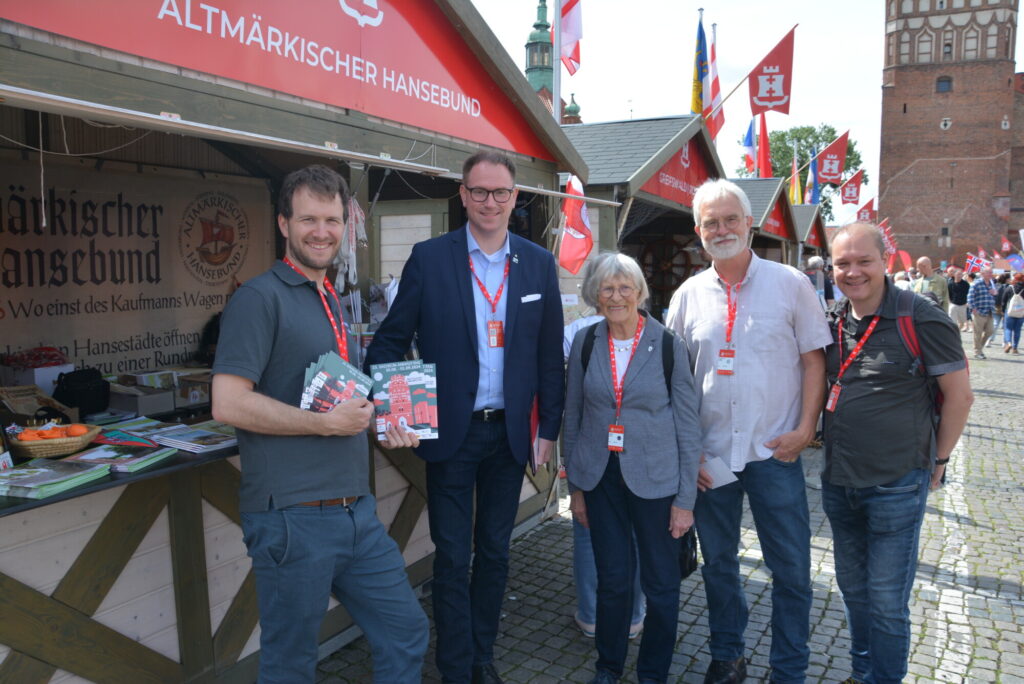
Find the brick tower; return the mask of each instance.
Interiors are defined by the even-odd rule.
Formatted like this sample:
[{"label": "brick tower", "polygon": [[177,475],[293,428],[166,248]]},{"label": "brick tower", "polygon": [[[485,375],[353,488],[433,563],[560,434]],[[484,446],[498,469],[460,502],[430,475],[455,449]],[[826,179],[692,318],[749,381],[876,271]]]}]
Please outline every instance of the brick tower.
[{"label": "brick tower", "polygon": [[1024,167],[1020,152],[1024,136],[1015,132],[1024,125],[1024,117],[1015,114],[1015,100],[1022,98],[1014,84],[1014,44],[1017,27],[1018,0],[886,0],[886,47],[883,81],[879,196],[879,219],[889,216],[899,245],[914,258],[924,255],[962,265],[966,251],[975,252],[979,245],[990,251],[999,246],[1001,236],[1011,235],[1011,206],[1024,208],[1024,201],[1012,201],[1011,193],[1017,189],[1011,180],[1024,178],[1020,171],[1014,173],[1013,156]]}]

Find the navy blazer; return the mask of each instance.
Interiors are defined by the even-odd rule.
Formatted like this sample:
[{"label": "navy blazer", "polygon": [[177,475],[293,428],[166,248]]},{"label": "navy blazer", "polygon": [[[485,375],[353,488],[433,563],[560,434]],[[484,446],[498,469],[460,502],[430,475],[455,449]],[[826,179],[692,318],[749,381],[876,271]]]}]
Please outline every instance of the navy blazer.
[{"label": "navy blazer", "polygon": [[[475,317],[466,233],[466,226],[450,233],[416,244],[403,270],[396,298],[367,352],[366,365],[403,360],[415,336],[421,359],[437,365],[439,439],[421,441],[416,453],[428,462],[442,461],[452,456],[464,441],[471,420],[479,376]],[[535,395],[539,406],[539,437],[556,441],[559,432],[564,398],[562,335],[563,319],[555,262],[550,252],[525,239],[509,233],[510,266],[507,287],[504,372],[505,419],[510,447],[515,459],[524,465],[530,454],[530,412]]]}]

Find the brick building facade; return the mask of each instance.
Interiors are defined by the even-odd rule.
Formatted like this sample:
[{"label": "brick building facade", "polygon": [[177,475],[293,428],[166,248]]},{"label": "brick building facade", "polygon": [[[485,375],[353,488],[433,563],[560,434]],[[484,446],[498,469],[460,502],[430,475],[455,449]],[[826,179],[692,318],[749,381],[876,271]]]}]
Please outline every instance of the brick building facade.
[{"label": "brick building facade", "polygon": [[1024,78],[1015,77],[1014,45],[1017,29],[1018,0],[886,0],[886,36],[882,107],[879,218],[890,217],[899,245],[915,259],[921,255],[962,264],[967,251],[975,252],[979,245],[990,251],[999,246],[1002,235],[1018,245],[1017,228],[1024,227]]}]

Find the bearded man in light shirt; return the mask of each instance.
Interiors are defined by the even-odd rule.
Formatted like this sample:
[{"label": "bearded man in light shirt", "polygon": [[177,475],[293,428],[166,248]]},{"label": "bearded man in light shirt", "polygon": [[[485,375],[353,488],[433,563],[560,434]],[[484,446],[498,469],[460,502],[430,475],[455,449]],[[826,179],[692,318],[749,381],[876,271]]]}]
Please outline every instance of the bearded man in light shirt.
[{"label": "bearded man in light shirt", "polygon": [[753,221],[749,200],[740,188],[727,180],[711,180],[700,187],[694,197],[695,229],[714,266],[685,281],[671,299],[666,324],[686,342],[699,394],[703,460],[721,459],[736,479],[715,482],[702,464],[695,518],[705,564],[702,569],[708,602],[712,661],[704,680],[706,684],[740,682],[747,678],[744,635],[748,613],[740,578],[738,552],[744,493],[748,497],[766,564],[772,573],[772,642],[770,660],[772,682],[803,682],[808,662],[809,614],[811,603],[809,514],[800,452],[813,439],[824,396],[824,347],[832,341],[825,317],[808,277],[794,268],[758,258],[748,246]]}]

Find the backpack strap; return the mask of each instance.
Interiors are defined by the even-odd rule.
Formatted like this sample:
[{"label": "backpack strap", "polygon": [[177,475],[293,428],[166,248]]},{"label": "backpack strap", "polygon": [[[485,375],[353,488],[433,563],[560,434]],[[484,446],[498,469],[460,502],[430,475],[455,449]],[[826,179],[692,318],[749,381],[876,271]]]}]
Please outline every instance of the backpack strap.
[{"label": "backpack strap", "polygon": [[[662,362],[666,388],[671,404],[672,390],[671,378],[674,371],[674,356],[672,346],[674,335],[666,327],[663,331],[662,348]],[[587,370],[593,350],[598,322],[590,326],[586,330],[581,350],[581,364],[584,377]]]},{"label": "backpack strap", "polygon": [[913,319],[913,311],[915,300],[915,294],[911,291],[901,289],[897,294],[897,324],[901,339],[908,352],[914,359],[913,374],[919,369],[922,375],[926,374],[921,353],[921,349]]}]

